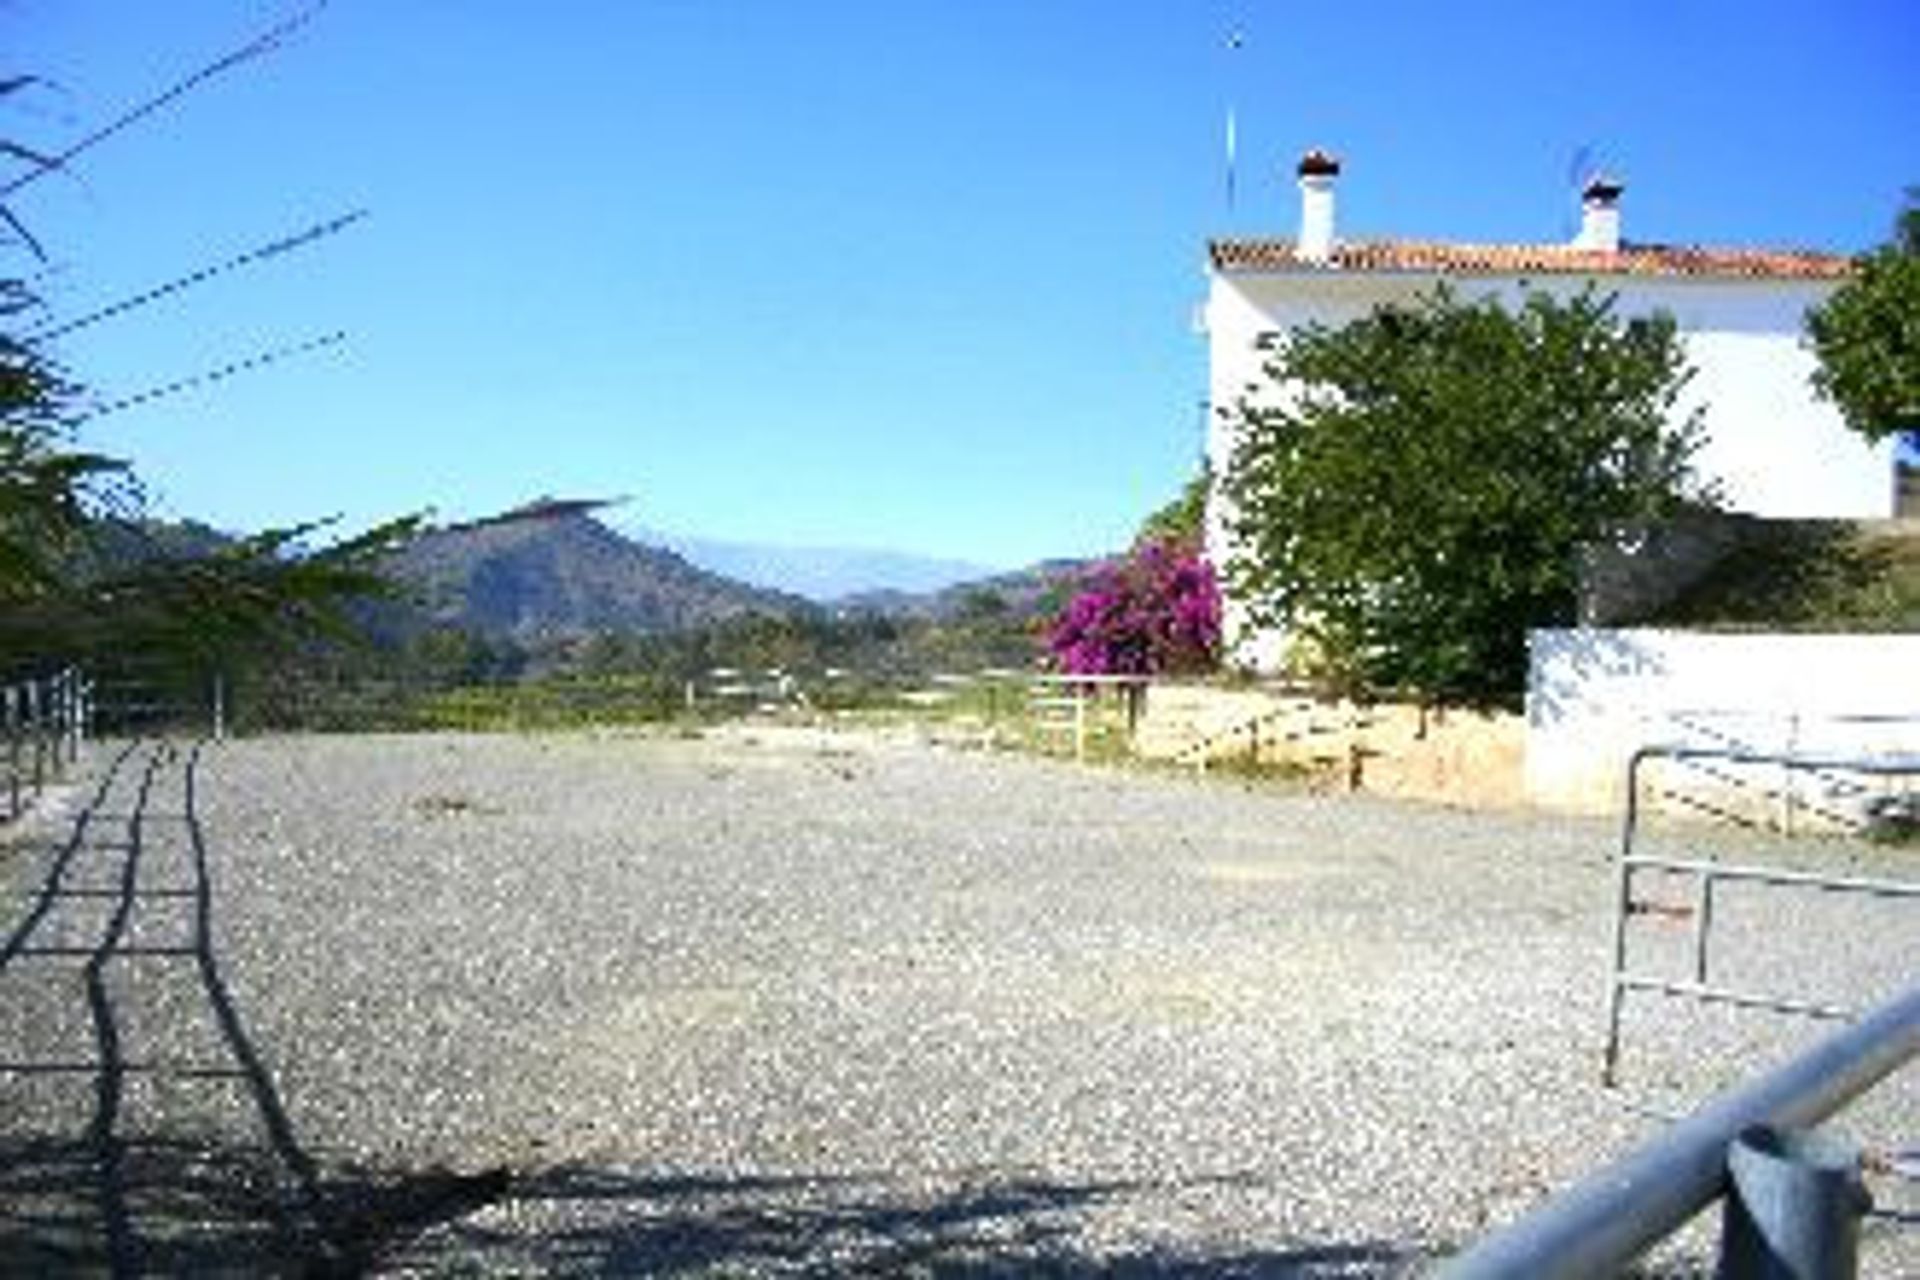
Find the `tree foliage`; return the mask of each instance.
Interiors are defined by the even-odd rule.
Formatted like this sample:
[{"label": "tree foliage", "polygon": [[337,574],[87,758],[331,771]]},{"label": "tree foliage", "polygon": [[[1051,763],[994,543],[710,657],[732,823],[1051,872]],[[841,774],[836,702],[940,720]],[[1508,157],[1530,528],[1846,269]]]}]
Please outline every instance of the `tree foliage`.
[{"label": "tree foliage", "polygon": [[8,328],[0,331],[0,668],[22,669],[50,662],[143,654],[157,662],[208,666],[235,660],[248,651],[298,642],[317,633],[348,634],[353,602],[388,589],[376,562],[413,531],[416,521],[404,518],[314,551],[304,546],[316,524],[268,530],[212,548],[182,549],[154,540],[140,518],[139,491],[128,463],[77,447],[61,418],[72,388]]},{"label": "tree foliage", "polygon": [[[348,634],[357,601],[388,588],[377,561],[416,529],[415,518],[397,520],[315,551],[306,546],[318,523],[268,530],[209,549],[183,550],[152,539],[141,516],[141,491],[127,462],[86,449],[78,443],[79,389],[31,332],[44,304],[0,255],[0,675],[51,663],[139,655],[157,664],[211,666],[271,647],[300,643],[317,634]],[[0,252],[22,262],[42,262],[44,250],[15,211],[0,204]],[[0,138],[0,156],[27,170],[0,190],[12,191],[62,161]],[[0,78],[0,97],[32,85],[30,77]]]},{"label": "tree foliage", "polygon": [[1575,619],[1578,547],[1616,527],[1673,510],[1694,486],[1688,462],[1701,436],[1698,411],[1676,424],[1671,417],[1689,374],[1671,317],[1620,320],[1611,301],[1589,291],[1565,301],[1535,293],[1515,312],[1491,300],[1467,303],[1443,286],[1404,305],[1385,305],[1345,327],[1308,326],[1267,344],[1268,397],[1241,405],[1239,442],[1228,484],[1236,557],[1228,572],[1256,621],[1285,627],[1321,674],[1354,691],[1405,691],[1432,700],[1485,704],[1512,702],[1525,685],[1527,629]]},{"label": "tree foliage", "polygon": [[1836,404],[1849,427],[1871,442],[1899,433],[1920,433],[1920,187],[1907,189],[1905,206],[1895,221],[1895,239],[1860,259],[1854,276],[1807,316],[1807,329],[1819,364],[1812,378],[1818,391]]},{"label": "tree foliage", "polygon": [[1141,547],[1155,542],[1168,543],[1194,550],[1200,549],[1204,541],[1206,504],[1213,483],[1210,471],[1203,466],[1200,471],[1189,479],[1175,497],[1149,515],[1143,522],[1135,537],[1134,546]]}]

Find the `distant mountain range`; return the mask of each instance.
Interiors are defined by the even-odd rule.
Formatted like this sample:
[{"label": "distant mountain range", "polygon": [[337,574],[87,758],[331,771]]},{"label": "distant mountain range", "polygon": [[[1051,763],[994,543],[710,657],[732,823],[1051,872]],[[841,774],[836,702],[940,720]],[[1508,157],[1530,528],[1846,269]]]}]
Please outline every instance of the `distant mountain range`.
[{"label": "distant mountain range", "polygon": [[[839,573],[855,575],[860,563],[897,581],[939,583],[936,589],[885,588],[847,593],[825,600],[760,586],[694,564],[680,553],[622,535],[593,517],[599,503],[543,499],[498,515],[426,531],[389,559],[385,569],[406,589],[404,601],[376,607],[370,619],[381,634],[403,635],[425,626],[447,626],[530,645],[600,632],[661,633],[695,628],[750,614],[790,617],[871,613],[936,620],[987,613],[1026,617],[1053,609],[1086,561],[1050,560],[1024,570],[954,580],[954,574],[977,566],[890,553],[793,551],[786,579],[810,580],[819,592]],[[102,554],[110,561],[128,562],[151,556],[193,556],[213,553],[232,539],[197,522],[143,522],[103,530]],[[764,565],[780,559],[779,548],[707,543],[761,556]],[[803,573],[796,568],[812,558],[817,568]]]},{"label": "distant mountain range", "polygon": [[1054,612],[1077,578],[1095,562],[1087,560],[1059,559],[1043,561],[1030,567],[957,583],[937,591],[917,593],[887,590],[856,592],[832,602],[838,612],[866,611],[897,616],[945,619],[980,610],[1002,611],[1022,616]]},{"label": "distant mountain range", "polygon": [[[975,566],[888,553],[838,552],[837,570],[821,559],[810,573],[815,592],[860,562],[877,569],[890,565],[898,579],[941,582],[937,590],[876,589],[822,599],[756,585],[695,565],[680,553],[623,536],[589,516],[592,505],[545,501],[496,517],[429,532],[397,556],[390,568],[422,598],[426,615],[439,624],[525,641],[602,631],[663,632],[696,627],[751,613],[780,616],[833,615],[860,611],[940,620],[974,611],[1028,615],[1052,608],[1085,561],[1051,561],[1023,570],[956,581],[952,574]],[[778,559],[778,549],[711,542],[757,556],[763,566]],[[786,563],[790,569],[824,553],[797,550]]]},{"label": "distant mountain range", "polygon": [[886,550],[859,548],[794,546],[709,539],[635,528],[630,535],[643,542],[671,549],[699,567],[759,587],[796,594],[826,605],[855,595],[888,592],[920,597],[958,584],[986,578],[998,572],[994,567],[972,562]]}]

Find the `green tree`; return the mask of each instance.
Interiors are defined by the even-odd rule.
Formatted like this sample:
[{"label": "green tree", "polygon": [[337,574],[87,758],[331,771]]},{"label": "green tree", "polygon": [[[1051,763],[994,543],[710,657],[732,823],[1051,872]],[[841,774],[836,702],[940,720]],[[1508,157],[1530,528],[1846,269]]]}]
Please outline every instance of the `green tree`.
[{"label": "green tree", "polygon": [[1706,501],[1688,466],[1701,432],[1697,413],[1676,423],[1671,417],[1689,372],[1670,316],[1621,321],[1608,300],[1589,291],[1564,302],[1535,293],[1514,313],[1491,301],[1464,303],[1443,286],[1406,304],[1386,305],[1342,328],[1309,326],[1267,344],[1273,395],[1239,406],[1241,434],[1229,483],[1237,554],[1229,578],[1258,621],[1287,627],[1322,675],[1354,691],[1406,691],[1429,701],[1512,704],[1525,685],[1527,629],[1575,619],[1578,547],[1615,527],[1667,513],[1690,494]]},{"label": "green tree", "polygon": [[1808,312],[1807,328],[1819,365],[1812,377],[1818,392],[1835,403],[1850,428],[1872,442],[1899,433],[1920,433],[1920,187],[1910,187],[1896,222],[1893,240],[1861,258],[1855,274],[1821,305]]},{"label": "green tree", "polygon": [[1205,533],[1205,513],[1212,480],[1210,471],[1203,466],[1198,473],[1188,480],[1177,495],[1147,517],[1135,535],[1134,546],[1138,548],[1155,543],[1171,544],[1189,550],[1197,550],[1203,545]]},{"label": "green tree", "polygon": [[[184,549],[154,538],[140,515],[140,490],[128,463],[81,448],[74,437],[79,389],[28,331],[42,304],[24,278],[9,274],[0,259],[0,674],[50,663],[137,654],[174,666],[210,667],[328,633],[351,634],[357,601],[387,589],[377,562],[413,533],[418,521],[405,518],[317,550],[307,546],[316,524],[268,530],[212,548]],[[0,138],[0,157],[26,169],[0,187],[0,248],[16,259],[43,262],[44,249],[3,199],[30,179],[60,167],[79,147],[52,157]],[[0,78],[0,99],[26,88],[31,77]],[[81,147],[109,134],[99,130]]]}]

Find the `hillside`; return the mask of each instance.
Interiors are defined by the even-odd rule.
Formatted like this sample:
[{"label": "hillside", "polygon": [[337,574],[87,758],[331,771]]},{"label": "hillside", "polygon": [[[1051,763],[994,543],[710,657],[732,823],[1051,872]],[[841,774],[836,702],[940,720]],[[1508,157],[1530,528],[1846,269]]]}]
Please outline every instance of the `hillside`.
[{"label": "hillside", "polygon": [[1044,561],[1027,568],[955,584],[933,592],[917,593],[890,590],[859,592],[833,600],[832,607],[840,613],[875,613],[889,616],[946,620],[981,612],[1005,613],[1017,617],[1032,617],[1055,612],[1080,576],[1096,562],[1085,560],[1061,559]]},{"label": "hillside", "polygon": [[1920,632],[1920,520],[1876,521],[1752,521],[1730,552],[1645,624],[1712,629],[1835,632]]},{"label": "hillside", "polygon": [[752,613],[791,616],[815,612],[815,607],[799,597],[757,588],[696,568],[674,553],[628,540],[581,512],[562,510],[559,514],[484,521],[428,532],[395,557],[387,569],[415,595],[419,614],[434,623],[524,642],[604,631],[659,633],[697,627]]}]

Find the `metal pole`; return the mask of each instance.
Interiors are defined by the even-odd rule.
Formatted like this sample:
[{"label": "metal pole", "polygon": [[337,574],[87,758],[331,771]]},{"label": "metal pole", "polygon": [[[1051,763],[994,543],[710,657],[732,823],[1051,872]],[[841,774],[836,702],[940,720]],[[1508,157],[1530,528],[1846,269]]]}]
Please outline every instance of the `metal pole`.
[{"label": "metal pole", "polygon": [[1075,686],[1074,715],[1075,762],[1084,763],[1086,754],[1086,706],[1089,690],[1086,685]]},{"label": "metal pole", "polygon": [[1612,941],[1612,962],[1607,984],[1606,1001],[1607,1036],[1603,1054],[1602,1082],[1610,1088],[1617,1084],[1624,991],[1622,977],[1627,969],[1629,920],[1632,907],[1633,865],[1631,855],[1638,822],[1639,770],[1648,753],[1644,748],[1633,752],[1628,764],[1621,848],[1616,860],[1615,910]]},{"label": "metal pole", "polygon": [[9,685],[5,691],[5,713],[8,744],[9,821],[18,817],[21,811],[21,720],[19,702],[19,688]]},{"label": "metal pole", "polygon": [[1725,1202],[1718,1275],[1733,1280],[1852,1280],[1857,1274],[1860,1217],[1872,1205],[1861,1180],[1859,1147],[1838,1137],[1759,1126],[1738,1136],[1727,1156],[1730,1185]]},{"label": "metal pole", "polygon": [[27,712],[28,728],[32,735],[33,747],[33,791],[37,797],[43,788],[45,775],[45,752],[44,715],[40,682],[36,680],[27,684],[28,705]]},{"label": "metal pole", "polygon": [[1726,1189],[1728,1149],[1737,1137],[1757,1124],[1796,1129],[1819,1123],[1920,1052],[1920,983],[1767,1075],[1722,1095],[1642,1148],[1586,1177],[1531,1214],[1451,1261],[1436,1274],[1444,1280],[1549,1280],[1612,1275],[1711,1202]]},{"label": "metal pole", "polygon": [[1710,870],[1698,873],[1693,942],[1694,976],[1696,983],[1704,984],[1708,983],[1708,948],[1713,911],[1716,876]]},{"label": "metal pole", "polygon": [[226,695],[224,674],[216,670],[212,676],[212,728],[214,741],[224,741],[226,734]]},{"label": "metal pole", "polygon": [[1785,835],[1791,837],[1795,834],[1794,817],[1796,778],[1791,761],[1798,749],[1800,733],[1800,716],[1797,710],[1790,713],[1786,756],[1781,765],[1782,828]]}]

